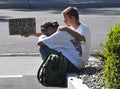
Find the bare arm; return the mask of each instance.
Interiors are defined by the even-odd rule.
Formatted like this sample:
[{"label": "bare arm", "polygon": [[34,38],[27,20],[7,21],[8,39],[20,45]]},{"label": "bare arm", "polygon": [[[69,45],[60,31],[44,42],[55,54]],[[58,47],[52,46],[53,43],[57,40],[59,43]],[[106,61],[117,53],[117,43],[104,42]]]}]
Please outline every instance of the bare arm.
[{"label": "bare arm", "polygon": [[22,36],[26,37],[33,36],[39,37],[42,33],[36,33],[32,34],[25,34],[20,36]]},{"label": "bare arm", "polygon": [[80,41],[86,41],[84,36],[81,35],[76,31],[68,27],[60,27],[59,30],[62,30],[63,32],[63,30],[68,32],[69,33],[73,36]]},{"label": "bare arm", "polygon": [[38,37],[43,33],[34,33],[36,34],[32,34],[31,36],[35,36]]}]

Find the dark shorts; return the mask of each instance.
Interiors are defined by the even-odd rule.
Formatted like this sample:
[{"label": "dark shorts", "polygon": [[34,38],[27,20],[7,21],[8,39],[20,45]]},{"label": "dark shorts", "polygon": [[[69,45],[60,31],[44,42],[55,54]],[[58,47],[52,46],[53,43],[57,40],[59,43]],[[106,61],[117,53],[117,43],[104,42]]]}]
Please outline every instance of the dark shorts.
[{"label": "dark shorts", "polygon": [[79,73],[80,71],[80,69],[79,69],[72,63],[67,59],[68,63],[67,72],[70,73],[74,73],[72,72]]}]

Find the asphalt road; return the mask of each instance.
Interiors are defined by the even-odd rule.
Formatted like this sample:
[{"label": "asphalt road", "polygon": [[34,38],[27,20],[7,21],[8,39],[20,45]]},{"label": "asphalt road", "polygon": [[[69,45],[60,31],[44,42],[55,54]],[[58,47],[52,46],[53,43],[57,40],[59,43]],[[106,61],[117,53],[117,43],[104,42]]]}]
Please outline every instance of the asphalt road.
[{"label": "asphalt road", "polygon": [[[61,14],[62,9],[51,9],[47,10],[37,9],[0,9],[0,54],[13,53],[39,53],[39,48],[36,44],[36,43],[38,39],[37,37],[30,37],[26,38],[18,35],[13,36],[9,35],[9,29],[8,20],[11,18],[27,18],[31,17],[36,18],[36,28],[38,33],[40,30],[39,28],[41,23],[45,22],[46,21],[58,21],[60,25],[65,25],[63,21],[63,18]],[[107,34],[110,29],[114,24],[119,23],[120,23],[120,15],[119,17],[120,12],[120,8],[82,8],[80,9],[79,7],[80,17],[80,21],[86,24],[89,28],[91,32],[91,48],[92,52],[90,53],[94,53],[95,50],[99,50],[101,49],[99,45],[99,44],[104,42],[107,36]]]}]

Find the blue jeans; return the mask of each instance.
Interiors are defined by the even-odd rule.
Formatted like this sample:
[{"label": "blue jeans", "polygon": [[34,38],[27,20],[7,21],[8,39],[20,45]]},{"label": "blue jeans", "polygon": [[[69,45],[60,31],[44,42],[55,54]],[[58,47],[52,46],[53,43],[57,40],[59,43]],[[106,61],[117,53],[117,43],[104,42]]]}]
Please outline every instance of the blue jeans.
[{"label": "blue jeans", "polygon": [[[56,51],[56,50],[48,48],[50,47],[45,46],[41,46],[39,50],[41,54],[43,60],[45,60],[48,56],[48,55],[53,54],[57,54],[60,53]],[[73,62],[72,64],[66,57],[67,61],[67,65],[68,63],[67,69],[67,73],[76,72],[74,73],[79,73],[80,70],[74,65],[73,66]]]},{"label": "blue jeans", "polygon": [[44,60],[49,56],[47,55],[53,54],[57,54],[59,53],[55,50],[53,49],[48,48],[50,47],[45,46],[41,46],[39,50],[41,54],[43,60]]}]

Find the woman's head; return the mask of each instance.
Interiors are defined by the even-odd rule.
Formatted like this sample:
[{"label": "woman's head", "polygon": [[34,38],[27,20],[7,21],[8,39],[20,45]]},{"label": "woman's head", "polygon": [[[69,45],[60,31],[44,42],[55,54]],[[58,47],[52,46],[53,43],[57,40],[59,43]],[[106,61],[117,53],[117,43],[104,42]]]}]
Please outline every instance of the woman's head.
[{"label": "woman's head", "polygon": [[58,22],[46,22],[42,24],[40,28],[41,28],[41,32],[46,35],[50,36],[51,35],[55,32],[56,32],[57,29],[59,25]]}]

